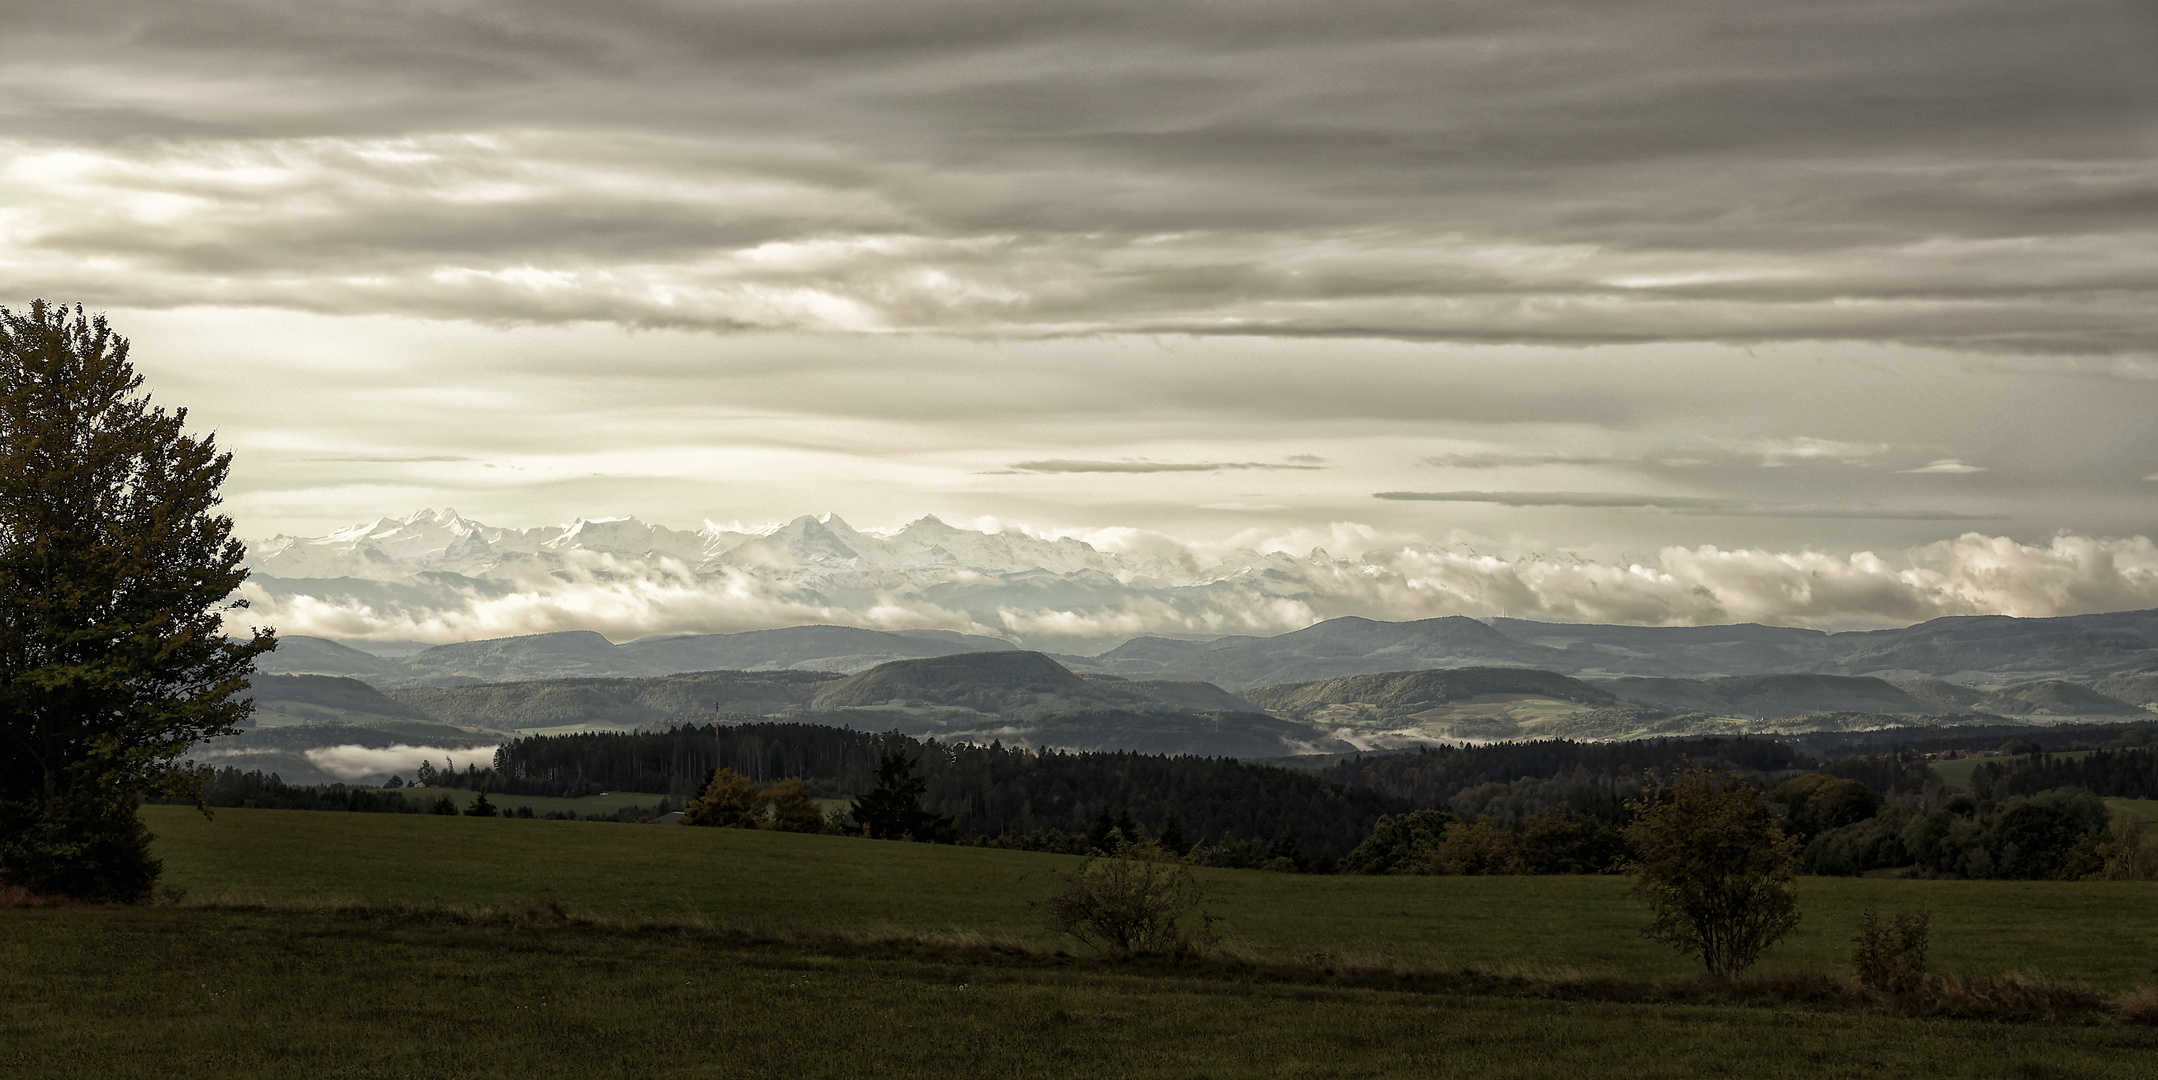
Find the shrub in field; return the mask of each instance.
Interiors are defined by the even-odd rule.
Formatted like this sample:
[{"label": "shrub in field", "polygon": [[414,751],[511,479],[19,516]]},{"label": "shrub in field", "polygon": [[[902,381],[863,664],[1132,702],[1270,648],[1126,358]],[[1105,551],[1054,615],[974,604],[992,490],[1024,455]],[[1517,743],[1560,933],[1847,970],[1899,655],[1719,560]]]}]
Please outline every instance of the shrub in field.
[{"label": "shrub in field", "polygon": [[1800,865],[1795,842],[1780,833],[1762,793],[1730,776],[1691,768],[1635,804],[1636,818],[1624,833],[1636,852],[1628,867],[1637,878],[1631,894],[1649,903],[1654,919],[1643,933],[1702,960],[1711,976],[1737,976],[1753,965],[1762,951],[1796,926],[1800,918],[1791,882]]},{"label": "shrub in field", "polygon": [[1179,955],[1203,952],[1215,942],[1213,927],[1218,918],[1204,910],[1208,891],[1182,859],[1152,842],[1120,848],[1116,855],[1091,857],[1071,872],[1059,874],[1063,887],[1045,902],[1050,927],[1113,955]]},{"label": "shrub in field", "polygon": [[1925,912],[1899,912],[1885,926],[1876,912],[1870,908],[1862,915],[1851,958],[1855,977],[1862,986],[1875,991],[1898,994],[1915,992],[1925,986],[1926,958],[1930,935],[1930,914]]},{"label": "shrub in field", "polygon": [[487,793],[483,790],[477,796],[473,804],[463,812],[466,816],[485,817],[491,818],[499,816],[499,809],[487,799]]},{"label": "shrub in field", "polygon": [[1472,825],[1449,824],[1436,843],[1423,849],[1423,860],[1418,872],[1446,875],[1484,876],[1528,874],[1529,870],[1514,832],[1487,818]]},{"label": "shrub in field", "polygon": [[460,812],[455,803],[449,795],[442,795],[433,805],[430,811],[433,815],[457,816]]},{"label": "shrub in field", "polygon": [[700,794],[685,807],[682,823],[689,825],[762,829],[813,833],[826,830],[826,817],[799,778],[786,778],[765,787],[724,767],[711,772]]}]

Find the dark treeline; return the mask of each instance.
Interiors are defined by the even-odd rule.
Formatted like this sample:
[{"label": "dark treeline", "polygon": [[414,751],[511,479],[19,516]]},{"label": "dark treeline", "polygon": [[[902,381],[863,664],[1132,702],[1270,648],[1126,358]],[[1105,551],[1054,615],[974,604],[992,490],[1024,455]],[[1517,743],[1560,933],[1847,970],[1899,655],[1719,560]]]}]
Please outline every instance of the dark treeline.
[{"label": "dark treeline", "polygon": [[[1883,753],[1889,745],[1922,754],[1961,751],[1992,750],[2011,740],[2054,750],[2070,750],[2148,746],[2158,742],[2158,722],[2058,725],[2011,724],[1901,728],[1865,733],[1835,733],[1834,743],[1822,746],[1819,752],[1827,758]],[[1803,749],[1807,740],[1824,740],[1832,737],[1824,734],[1786,738]]]},{"label": "dark treeline", "polygon": [[215,807],[402,813],[424,813],[429,808],[393,792],[349,788],[340,783],[321,787],[287,785],[275,774],[224,768],[210,775],[202,791],[204,805]]},{"label": "dark treeline", "polygon": [[1369,835],[1379,817],[1411,809],[1409,802],[1359,788],[1344,788],[1309,773],[1224,759],[1130,753],[1045,753],[961,744],[930,744],[921,750],[928,789],[923,805],[934,813],[951,816],[962,831],[995,836],[1053,830],[1076,834],[1089,832],[1104,809],[1129,814],[1149,836],[1157,836],[1173,811],[1187,841],[1217,847],[1259,844],[1296,862],[1308,857],[1323,865],[1348,853]]},{"label": "dark treeline", "polygon": [[1895,752],[1879,754],[1875,756],[1831,758],[1821,762],[1815,771],[1834,777],[1856,780],[1884,797],[1919,795],[1940,784],[1940,779],[1917,752],[1906,748],[1900,748]]},{"label": "dark treeline", "polygon": [[919,741],[896,733],[877,734],[805,724],[759,722],[682,727],[663,733],[594,733],[520,739],[498,750],[495,768],[433,778],[429,781],[522,794],[575,797],[605,791],[650,791],[693,794],[710,770],[727,768],[760,783],[798,777],[819,798],[850,797],[875,787],[880,753],[890,749],[915,758],[928,787],[921,803],[932,814],[951,817],[959,832],[993,836],[1049,832],[1085,835],[1104,811],[1129,814],[1149,836],[1156,835],[1174,812],[1189,842],[1218,846],[1231,839],[1287,850],[1322,862],[1345,854],[1367,836],[1379,816],[1409,808],[1404,800],[1341,787],[1310,773],[1213,758],[1116,753],[1072,753]]},{"label": "dark treeline", "polygon": [[1790,746],[1765,739],[1707,739],[1601,743],[1563,740],[1500,743],[1467,747],[1430,747],[1415,752],[1366,756],[1344,760],[1318,770],[1320,778],[1343,788],[1363,787],[1423,806],[1443,806],[1468,789],[1529,779],[1563,778],[1578,790],[1581,801],[1617,806],[1616,796],[1638,784],[1647,772],[1667,773],[1687,764],[1742,773],[1761,773],[1793,768],[1803,764]]},{"label": "dark treeline", "polygon": [[677,727],[662,733],[605,732],[518,738],[496,751],[495,768],[433,778],[430,784],[486,788],[507,793],[575,798],[609,791],[636,791],[685,796],[697,794],[705,776],[716,769],[729,769],[762,784],[790,777],[801,779],[818,798],[848,797],[875,786],[879,751],[897,737],[810,724],[751,722]]},{"label": "dark treeline", "polygon": [[2098,750],[2081,758],[2067,759],[2044,754],[1985,762],[1971,774],[1971,792],[1980,800],[2001,801],[2065,787],[2079,787],[2098,796],[2141,799],[2158,798],[2158,751],[2140,749],[2132,750]]}]

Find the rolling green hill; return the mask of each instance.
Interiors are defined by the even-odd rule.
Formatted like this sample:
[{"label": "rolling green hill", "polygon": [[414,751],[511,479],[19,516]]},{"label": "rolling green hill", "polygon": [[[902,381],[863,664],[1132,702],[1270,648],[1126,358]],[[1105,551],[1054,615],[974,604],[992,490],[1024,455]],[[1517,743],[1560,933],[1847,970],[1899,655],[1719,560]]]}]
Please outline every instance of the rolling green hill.
[{"label": "rolling green hill", "polygon": [[1796,717],[1812,713],[1854,713],[1922,715],[1949,711],[1878,678],[1807,674],[1769,674],[1720,677],[1708,679],[1620,678],[1601,684],[1610,691],[1624,698],[1673,709],[1756,719]]},{"label": "rolling green hill", "polygon": [[2081,684],[2059,680],[2041,680],[2008,686],[1987,695],[1972,706],[1979,711],[2005,715],[2079,717],[2143,716],[2148,714],[2142,708],[2106,695]]},{"label": "rolling green hill", "polygon": [[[1364,674],[1250,689],[1238,696],[1272,713],[1310,725],[1316,732],[1343,732],[1360,745],[1375,749],[1432,741],[1485,741],[1526,737],[1560,737],[1548,728],[1621,704],[1611,693],[1549,671],[1513,668],[1464,668]],[[1594,734],[1571,733],[1578,737],[1604,737],[1600,730]]]}]

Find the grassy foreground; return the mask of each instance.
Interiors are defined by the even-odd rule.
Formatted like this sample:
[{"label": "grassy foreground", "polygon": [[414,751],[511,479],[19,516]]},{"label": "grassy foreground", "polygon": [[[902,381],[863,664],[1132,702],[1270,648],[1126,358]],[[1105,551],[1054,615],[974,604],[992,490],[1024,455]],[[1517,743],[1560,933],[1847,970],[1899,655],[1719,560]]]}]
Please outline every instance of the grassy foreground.
[{"label": "grassy foreground", "polygon": [[837,955],[781,946],[732,945],[705,937],[300,913],[158,908],[152,910],[0,910],[0,1074],[19,1078],[600,1077],[1478,1077],[2149,1077],[2158,1031],[2113,1023],[2022,1024],[1788,1007],[1636,1003],[1278,985],[1080,964],[1070,969],[952,962],[935,956]]},{"label": "grassy foreground", "polygon": [[[210,822],[185,807],[145,807],[170,883],[193,896],[302,900],[331,897],[382,903],[517,905],[548,902],[625,919],[698,915],[727,927],[816,932],[976,932],[1055,946],[1033,903],[1054,891],[1056,872],[1078,861],[1066,856],[736,830],[578,822],[223,809]],[[1693,974],[1692,963],[1638,934],[1645,917],[1618,877],[1491,878],[1311,876],[1205,869],[1227,935],[1264,954],[1377,954],[1421,964],[1591,968],[1656,980]],[[1856,924],[1864,908],[1934,912],[1933,969],[1945,973],[2036,972],[2113,991],[2158,981],[2158,883],[1967,882],[1807,878],[1799,880],[1804,920],[1796,933],[1765,955],[1761,971],[1843,971]]]},{"label": "grassy foreground", "polygon": [[[2148,1077],[2158,1073],[2158,1030],[2086,1012],[2050,1023],[1924,1014],[1899,1005],[1629,993],[1552,992],[1502,978],[1416,984],[1267,978],[1264,967],[1110,963],[1057,955],[1032,906],[1070,859],[1027,853],[680,827],[227,809],[209,823],[184,808],[150,807],[169,883],[191,891],[178,907],[0,909],[0,1075],[11,1077],[1333,1077],[1744,1076]],[[1310,954],[1385,955],[1429,968],[1585,969],[1638,980],[1690,975],[1685,963],[1637,935],[1642,918],[1617,878],[1326,878],[1210,870],[1227,932],[1280,970],[1325,970]],[[1935,971],[2031,971],[2109,991],[2158,982],[2158,885],[1975,883],[1806,879],[1806,924],[1763,967],[1840,972],[1858,910],[1926,906],[1936,913]],[[475,906],[548,903],[610,915],[612,923],[472,915]],[[956,943],[846,940],[844,936],[958,931]],[[706,922],[777,932],[758,936],[694,928]],[[981,946],[985,934],[1036,950]]]}]

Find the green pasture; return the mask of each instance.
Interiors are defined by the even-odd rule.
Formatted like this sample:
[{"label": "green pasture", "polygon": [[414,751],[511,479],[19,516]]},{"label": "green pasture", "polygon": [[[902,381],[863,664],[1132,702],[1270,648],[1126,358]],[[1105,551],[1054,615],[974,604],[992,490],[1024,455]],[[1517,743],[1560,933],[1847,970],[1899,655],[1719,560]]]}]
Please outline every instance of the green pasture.
[{"label": "green pasture", "polygon": [[[1941,777],[1944,783],[1952,789],[1968,789],[1972,773],[1979,767],[1988,762],[1997,762],[2005,766],[2011,766],[2017,759],[2013,757],[1994,757],[1990,758],[1963,758],[1930,762],[1930,767],[1935,774]],[[2059,751],[2052,756],[2065,760],[2072,760],[2087,756],[2091,751]]]},{"label": "green pasture", "polygon": [[2140,818],[2154,826],[2158,826],[2158,799],[2137,799],[2109,798],[2104,801],[2116,820],[2125,817]]},{"label": "green pasture", "polygon": [[[593,822],[227,809],[209,821],[185,807],[145,807],[179,905],[0,909],[0,1076],[30,1080],[330,1078],[1043,1078],[1692,1077],[2151,1077],[2158,1031],[2087,1012],[2066,1020],[1980,1018],[1788,997],[1561,992],[1548,982],[1429,983],[1423,993],[1318,977],[1338,957],[1545,974],[1600,971],[1658,980],[1693,974],[1686,962],[1639,937],[1642,914],[1617,878],[1351,878],[1207,870],[1224,930],[1259,959],[1312,978],[1259,978],[1232,964],[1100,963],[1043,930],[1037,907],[1070,857],[806,835]],[[2111,991],[2158,982],[2158,884],[1802,880],[1802,929],[1768,955],[1764,971],[1842,971],[1853,924],[1864,906],[1933,911],[1935,972],[2023,972]],[[1008,936],[1075,954],[1013,954],[891,937],[945,931]],[[614,926],[469,916],[480,906],[529,907],[547,902],[615,917]],[[637,922],[638,917],[808,935],[791,941]],[[334,900],[377,901],[367,910],[338,910]]]},{"label": "green pasture", "polygon": [[784,946],[731,945],[710,936],[479,924],[378,916],[169,908],[0,910],[0,1074],[15,1080],[283,1080],[288,1077],[561,1080],[913,1078],[1422,1078],[1480,1080],[1724,1077],[2148,1078],[2158,1030],[2113,1022],[2025,1023],[1896,1015],[1885,1010],[1628,1002],[1461,993],[1417,993],[1181,976],[1172,968],[986,963],[894,950],[843,956]]},{"label": "green pasture", "polygon": [[[497,905],[548,902],[618,917],[702,915],[725,927],[796,931],[975,931],[1055,945],[1035,904],[1056,887],[1056,873],[1077,860],[1048,854],[752,831],[587,822],[227,809],[208,822],[189,808],[145,806],[168,882],[197,898],[225,895],[281,901],[329,897],[385,902]],[[1618,877],[1489,878],[1310,876],[1205,869],[1226,934],[1263,953],[1291,959],[1317,953],[1389,956],[1423,965],[1507,964],[1605,969],[1647,979],[1691,974],[1689,962],[1638,934],[1644,916]],[[1862,910],[1929,910],[1934,914],[1934,970],[1980,974],[2027,970],[2111,990],[2158,981],[2158,883],[1973,882],[1808,878],[1799,882],[1804,923],[1764,958],[1762,971],[1841,971]]]}]

